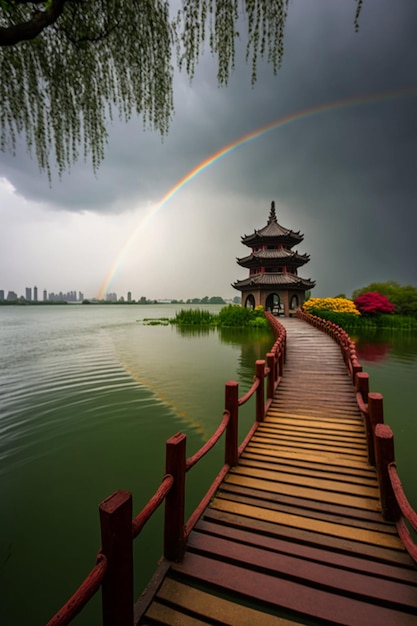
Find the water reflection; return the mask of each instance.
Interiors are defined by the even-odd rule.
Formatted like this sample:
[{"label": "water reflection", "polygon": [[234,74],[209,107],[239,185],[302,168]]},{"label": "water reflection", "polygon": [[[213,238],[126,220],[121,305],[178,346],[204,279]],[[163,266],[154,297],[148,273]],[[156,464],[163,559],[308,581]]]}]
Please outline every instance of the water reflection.
[{"label": "water reflection", "polygon": [[408,332],[376,331],[378,332],[357,335],[353,337],[356,347],[357,354],[360,362],[382,362],[392,358],[395,361],[412,363],[417,361],[417,335]]},{"label": "water reflection", "polygon": [[190,337],[190,338],[202,336],[207,336],[216,332],[216,328],[211,326],[185,326],[173,325],[179,335],[183,337]]},{"label": "water reflection", "polygon": [[417,417],[415,384],[417,379],[417,336],[409,332],[392,332],[380,331],[375,333],[354,337],[358,358],[364,369],[369,375],[370,387],[371,391],[382,393],[384,406],[384,421],[392,428],[394,435],[396,461],[400,476],[407,496],[412,506],[417,510],[417,492],[415,488],[415,474],[416,468],[415,451],[417,439]]},{"label": "water reflection", "polygon": [[385,360],[387,357],[391,348],[391,344],[388,342],[383,342],[377,341],[373,342],[367,341],[356,341],[356,350],[358,358],[360,362],[365,361],[376,362]]}]

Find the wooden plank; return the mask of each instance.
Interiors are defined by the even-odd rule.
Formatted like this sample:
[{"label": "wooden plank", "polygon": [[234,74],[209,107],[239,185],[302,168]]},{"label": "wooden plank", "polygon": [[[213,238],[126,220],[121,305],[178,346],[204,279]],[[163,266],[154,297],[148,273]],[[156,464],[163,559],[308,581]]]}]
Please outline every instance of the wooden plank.
[{"label": "wooden plank", "polygon": [[169,606],[167,606],[158,602],[153,602],[146,613],[144,618],[153,620],[158,624],[168,624],[171,626],[207,626],[207,621],[193,617],[181,611],[179,611]]},{"label": "wooden plank", "polygon": [[278,481],[265,481],[261,479],[247,477],[243,477],[230,473],[225,478],[224,482],[240,485],[255,489],[273,493],[279,493],[322,502],[335,503],[355,508],[359,508],[376,511],[381,511],[379,499],[375,499],[368,496],[355,496],[322,490],[318,488],[311,488],[292,485]]},{"label": "wooden plank", "polygon": [[345,475],[358,478],[367,477],[376,478],[375,468],[369,466],[363,462],[350,462],[343,464],[338,464],[331,461],[332,457],[328,456],[328,460],[322,456],[315,456],[308,454],[306,458],[300,456],[293,453],[290,454],[284,453],[277,456],[275,447],[271,449],[249,443],[245,449],[240,459],[251,459],[256,460],[265,458],[265,462],[278,463],[308,469],[310,468],[319,471],[331,471],[340,475]]},{"label": "wooden plank", "polygon": [[265,428],[259,429],[256,435],[269,438],[273,441],[282,441],[288,438],[299,441],[323,442],[323,444],[340,445],[351,448],[366,449],[366,443],[363,436],[355,436],[353,437],[346,433],[346,434],[321,431],[317,429],[313,430],[292,428],[281,428],[267,429]]},{"label": "wooden plank", "polygon": [[[320,520],[352,526],[397,535],[396,526],[393,524],[390,525],[382,521],[380,514],[377,522],[374,518],[374,513],[366,510],[354,509],[326,503],[316,502],[312,505],[308,506],[311,501],[292,498],[292,503],[285,504],[290,498],[284,498],[275,494],[265,494],[262,492],[240,487],[235,485],[225,484],[217,494],[217,497],[247,504],[258,507],[290,513],[296,514],[300,514],[304,517],[308,517]],[[364,514],[358,516],[359,511]]]},{"label": "wooden plank", "polygon": [[322,452],[315,450],[310,451],[305,449],[296,451],[293,447],[287,447],[264,443],[257,443],[252,440],[249,449],[256,449],[269,450],[276,458],[281,457],[286,459],[309,460],[313,462],[322,463],[324,462],[338,466],[363,469],[367,467],[366,460],[355,457],[351,457],[337,453],[331,453],[328,449],[326,452]]},{"label": "wooden plank", "polygon": [[[215,620],[226,626],[290,626],[298,622],[291,621],[267,612],[262,612],[243,605],[220,597],[185,584],[173,579],[167,578],[158,594],[158,598],[165,602],[187,611],[203,617],[205,622],[197,622],[207,624],[207,619]],[[166,621],[166,623],[182,626],[188,626],[188,622],[174,622],[167,610],[163,616],[160,611],[157,616],[150,614],[146,616]]]},{"label": "wooden plank", "polygon": [[308,616],[348,626],[370,626],[370,624],[401,624],[401,626],[417,626],[417,617],[409,614],[339,595],[315,588],[311,588],[287,579],[278,579],[259,572],[249,570],[234,565],[187,552],[183,562],[178,564],[173,564],[173,570],[177,572],[214,585],[220,585],[226,591],[249,597],[273,606],[279,606]]},{"label": "wooden plank", "polygon": [[[300,449],[308,451],[317,451],[322,450],[336,454],[348,456],[352,458],[362,459],[364,462],[368,458],[364,448],[359,448],[357,449],[350,446],[337,446],[328,441],[327,445],[325,442],[318,443],[306,441],[299,441],[286,437],[281,437],[275,444],[281,447],[287,448],[295,445]],[[267,443],[273,446],[273,440],[256,434],[252,437],[253,443]]]},{"label": "wooden plank", "polygon": [[[262,423],[260,427],[261,432],[268,434],[272,434],[287,431],[312,435],[317,435],[344,439],[346,438],[356,440],[364,441],[365,435],[363,428],[359,427],[354,428],[354,427],[335,428],[331,423],[326,422],[321,424],[315,420],[308,425],[304,423],[303,424],[299,424],[294,421],[292,423],[288,421],[282,422],[278,420],[272,423],[270,421]],[[305,422],[304,418],[302,421]]]},{"label": "wooden plank", "polygon": [[337,445],[344,444],[351,444],[354,446],[366,446],[365,435],[363,434],[352,436],[349,432],[322,430],[318,429],[310,430],[306,428],[286,427],[273,427],[266,425],[258,428],[257,436],[269,437],[273,440],[279,439],[286,436],[291,436],[299,438],[322,441],[325,443],[329,441]]},{"label": "wooden plank", "polygon": [[360,476],[356,474],[336,472],[332,471],[331,466],[321,469],[317,469],[307,464],[303,466],[290,464],[285,464],[277,460],[275,463],[266,461],[263,456],[250,454],[246,452],[239,458],[239,467],[254,467],[272,471],[290,473],[312,477],[323,478],[335,481],[349,482],[353,484],[360,484],[378,488],[378,483],[376,475],[364,476]]},{"label": "wooden plank", "polygon": [[218,498],[214,498],[211,504],[212,508],[255,519],[267,521],[277,524],[289,526],[338,537],[343,537],[355,541],[363,543],[367,543],[388,548],[400,549],[404,549],[399,537],[386,533],[373,531],[312,519],[308,517],[281,512],[234,502]]},{"label": "wooden plank", "polygon": [[318,548],[282,539],[281,537],[273,537],[229,526],[220,525],[206,520],[200,520],[196,527],[196,533],[201,532],[249,545],[260,547],[266,550],[272,551],[327,564],[343,569],[365,573],[372,576],[406,582],[414,585],[417,595],[417,570],[395,565],[387,564],[355,556],[349,555],[325,548]]},{"label": "wooden plank", "polygon": [[363,544],[349,539],[313,532],[309,530],[271,523],[260,519],[257,520],[214,509],[207,509],[203,519],[215,522],[222,526],[230,526],[234,528],[243,528],[258,533],[263,533],[270,536],[282,538],[299,543],[329,549],[347,554],[357,554],[364,558],[369,558],[379,562],[399,564],[414,570],[415,564],[403,548],[399,549],[386,548],[369,544]]},{"label": "wooden plank", "polygon": [[393,580],[387,581],[380,577],[370,576],[361,572],[354,572],[347,569],[342,570],[327,563],[318,563],[312,560],[292,555],[277,553],[258,546],[251,546],[222,538],[194,532],[189,539],[187,549],[200,554],[207,555],[211,558],[218,559],[267,573],[274,578],[280,576],[293,579],[308,585],[314,584],[324,588],[366,598],[374,602],[382,602],[417,612],[417,598],[416,587]]},{"label": "wooden plank", "polygon": [[[267,414],[266,420],[272,420],[276,417],[282,417],[306,419],[311,418],[319,419],[316,414],[322,415],[323,411],[312,406],[308,406],[308,412],[290,411],[286,408],[286,402],[282,402],[282,409],[280,404],[273,402]],[[353,426],[360,426],[363,422],[362,417],[359,410],[349,417],[345,408],[338,411],[335,409],[330,409],[330,412],[334,414],[342,424],[350,424]],[[331,423],[336,421],[335,417],[325,414],[320,417],[320,421]]]},{"label": "wooden plank", "polygon": [[379,488],[376,486],[371,486],[360,484],[352,484],[348,482],[329,480],[324,477],[309,477],[305,475],[299,475],[292,473],[281,472],[266,470],[259,468],[255,468],[238,465],[230,470],[230,475],[235,475],[246,476],[263,480],[268,480],[280,483],[285,483],[293,485],[300,485],[330,492],[344,493],[358,495],[372,498],[379,499]]},{"label": "wooden plank", "polygon": [[335,431],[358,433],[358,435],[364,436],[364,428],[362,425],[355,422],[350,424],[342,423],[336,420],[332,421],[328,419],[324,420],[317,419],[315,416],[309,417],[304,415],[302,418],[288,417],[272,417],[273,412],[269,410],[267,419],[261,425],[262,428],[275,425],[275,424],[293,426],[301,428],[311,428],[313,427],[321,429],[327,429]]}]

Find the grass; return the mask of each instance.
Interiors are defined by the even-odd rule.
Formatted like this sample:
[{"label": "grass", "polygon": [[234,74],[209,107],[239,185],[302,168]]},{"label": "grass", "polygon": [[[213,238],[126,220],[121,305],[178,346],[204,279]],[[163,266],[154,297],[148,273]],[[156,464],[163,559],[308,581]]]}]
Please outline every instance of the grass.
[{"label": "grass", "polygon": [[228,305],[220,310],[218,315],[213,314],[205,310],[196,309],[182,310],[176,314],[175,318],[171,319],[171,323],[181,326],[211,326],[239,328],[244,327],[249,327],[270,328],[261,309],[250,310],[239,305]]}]

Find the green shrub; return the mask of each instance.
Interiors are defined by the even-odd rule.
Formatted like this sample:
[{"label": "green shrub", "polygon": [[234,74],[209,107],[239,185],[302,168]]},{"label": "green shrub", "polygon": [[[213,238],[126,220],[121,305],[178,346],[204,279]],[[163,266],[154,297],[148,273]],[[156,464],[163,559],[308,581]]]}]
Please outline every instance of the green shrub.
[{"label": "green shrub", "polygon": [[170,320],[171,323],[185,326],[190,325],[197,325],[201,326],[214,325],[216,324],[216,316],[206,310],[194,309],[186,309],[176,313],[176,317]]},{"label": "green shrub", "polygon": [[269,325],[264,315],[263,308],[261,307],[257,307],[253,310],[237,305],[229,305],[222,308],[217,317],[217,322],[220,327],[261,327],[268,328]]}]

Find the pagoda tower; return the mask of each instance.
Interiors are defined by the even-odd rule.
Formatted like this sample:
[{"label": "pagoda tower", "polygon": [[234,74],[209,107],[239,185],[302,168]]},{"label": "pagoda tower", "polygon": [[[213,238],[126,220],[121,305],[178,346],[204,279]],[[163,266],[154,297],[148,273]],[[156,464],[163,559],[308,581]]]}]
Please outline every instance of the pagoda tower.
[{"label": "pagoda tower", "polygon": [[261,305],[267,310],[288,316],[294,313],[298,307],[302,305],[305,300],[305,292],[315,286],[315,282],[310,279],[305,279],[298,276],[298,268],[307,263],[310,258],[308,254],[301,254],[291,249],[303,241],[304,235],[281,226],[277,221],[274,202],[272,202],[267,225],[249,236],[245,235],[241,238],[243,244],[251,248],[251,254],[236,261],[242,267],[249,269],[249,277],[235,282],[232,286],[241,292],[243,306],[251,308]]}]

